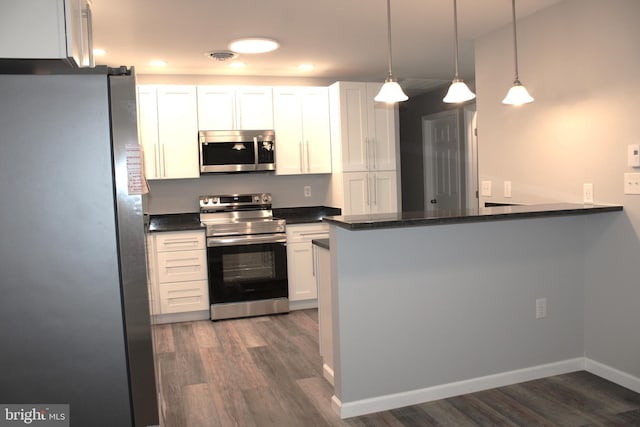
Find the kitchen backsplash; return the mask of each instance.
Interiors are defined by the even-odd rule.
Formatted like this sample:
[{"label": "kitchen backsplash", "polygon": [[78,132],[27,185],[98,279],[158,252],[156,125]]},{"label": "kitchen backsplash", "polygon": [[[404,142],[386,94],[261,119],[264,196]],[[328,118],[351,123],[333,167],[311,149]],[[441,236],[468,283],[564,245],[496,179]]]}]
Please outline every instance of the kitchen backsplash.
[{"label": "kitchen backsplash", "polygon": [[[271,173],[251,173],[249,174],[216,174],[206,175],[196,179],[154,180],[149,181],[150,193],[146,198],[145,211],[149,214],[156,214],[198,212],[198,197],[202,195],[256,193],[254,192],[272,192],[273,208],[327,205],[326,199],[330,185],[331,175],[312,175],[276,176]],[[304,186],[311,186],[311,197],[305,197]]]}]

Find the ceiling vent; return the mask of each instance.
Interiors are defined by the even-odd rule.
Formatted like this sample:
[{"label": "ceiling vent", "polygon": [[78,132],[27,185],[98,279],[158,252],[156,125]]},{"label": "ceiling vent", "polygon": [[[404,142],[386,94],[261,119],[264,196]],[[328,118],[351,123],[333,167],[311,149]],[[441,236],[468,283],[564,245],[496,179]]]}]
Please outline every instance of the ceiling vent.
[{"label": "ceiling vent", "polygon": [[212,59],[218,61],[226,61],[234,59],[239,56],[238,54],[232,51],[226,50],[217,50],[219,51],[214,51],[207,53],[207,57],[208,56]]}]

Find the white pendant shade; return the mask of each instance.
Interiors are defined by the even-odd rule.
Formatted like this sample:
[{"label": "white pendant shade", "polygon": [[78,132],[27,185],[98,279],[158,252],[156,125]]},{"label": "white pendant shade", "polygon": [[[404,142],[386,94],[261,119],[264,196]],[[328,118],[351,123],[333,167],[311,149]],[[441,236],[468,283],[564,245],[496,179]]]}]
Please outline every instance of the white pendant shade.
[{"label": "white pendant shade", "polygon": [[534,98],[530,96],[526,88],[518,81],[516,81],[507,94],[501,103],[509,105],[520,105],[533,102]]},{"label": "white pendant shade", "polygon": [[457,1],[453,0],[454,12],[454,24],[455,46],[455,75],[453,80],[446,95],[443,99],[443,102],[448,103],[460,103],[474,99],[476,96],[468,87],[460,77],[459,79],[458,60],[458,40],[457,17]]},{"label": "white pendant shade", "polygon": [[374,99],[377,102],[393,103],[405,101],[409,98],[403,91],[399,84],[395,81],[391,79],[387,79]]},{"label": "white pendant shade", "polygon": [[461,79],[454,79],[446,95],[442,100],[446,103],[460,103],[474,99],[476,96]]}]

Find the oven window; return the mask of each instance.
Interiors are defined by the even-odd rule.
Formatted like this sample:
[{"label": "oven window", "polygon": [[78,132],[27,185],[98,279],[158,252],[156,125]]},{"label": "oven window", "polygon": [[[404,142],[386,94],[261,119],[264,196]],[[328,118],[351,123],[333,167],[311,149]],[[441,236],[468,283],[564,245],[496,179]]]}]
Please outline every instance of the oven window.
[{"label": "oven window", "polygon": [[273,252],[268,251],[264,252],[253,252],[222,254],[223,278],[224,282],[235,282],[262,279],[273,279],[275,276],[275,269]]},{"label": "oven window", "polygon": [[210,298],[212,303],[223,303],[251,301],[274,298],[288,297],[288,289],[286,253],[286,246],[282,243],[266,243],[245,245],[214,247],[207,248],[209,278]]}]

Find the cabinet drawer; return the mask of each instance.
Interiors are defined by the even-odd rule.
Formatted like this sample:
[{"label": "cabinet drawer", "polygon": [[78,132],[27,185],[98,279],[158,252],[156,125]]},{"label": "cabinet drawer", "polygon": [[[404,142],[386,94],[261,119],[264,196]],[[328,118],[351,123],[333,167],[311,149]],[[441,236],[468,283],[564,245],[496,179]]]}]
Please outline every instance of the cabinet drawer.
[{"label": "cabinet drawer", "polygon": [[162,314],[176,313],[203,310],[209,310],[208,284],[206,280],[204,281],[196,281],[165,284],[160,284],[160,309]]},{"label": "cabinet drawer", "polygon": [[158,277],[160,283],[189,281],[194,280],[207,280],[207,272],[206,251],[202,250],[194,250],[190,251],[162,252],[157,253]]},{"label": "cabinet drawer", "polygon": [[314,239],[328,238],[329,230],[329,225],[324,223],[319,223],[315,224],[304,224],[288,225],[286,228],[287,243],[305,242],[309,242]]},{"label": "cabinet drawer", "polygon": [[206,248],[205,236],[204,231],[193,231],[191,232],[170,232],[156,233],[156,242],[155,249],[157,252],[176,251],[185,251],[197,249],[205,250]]}]

